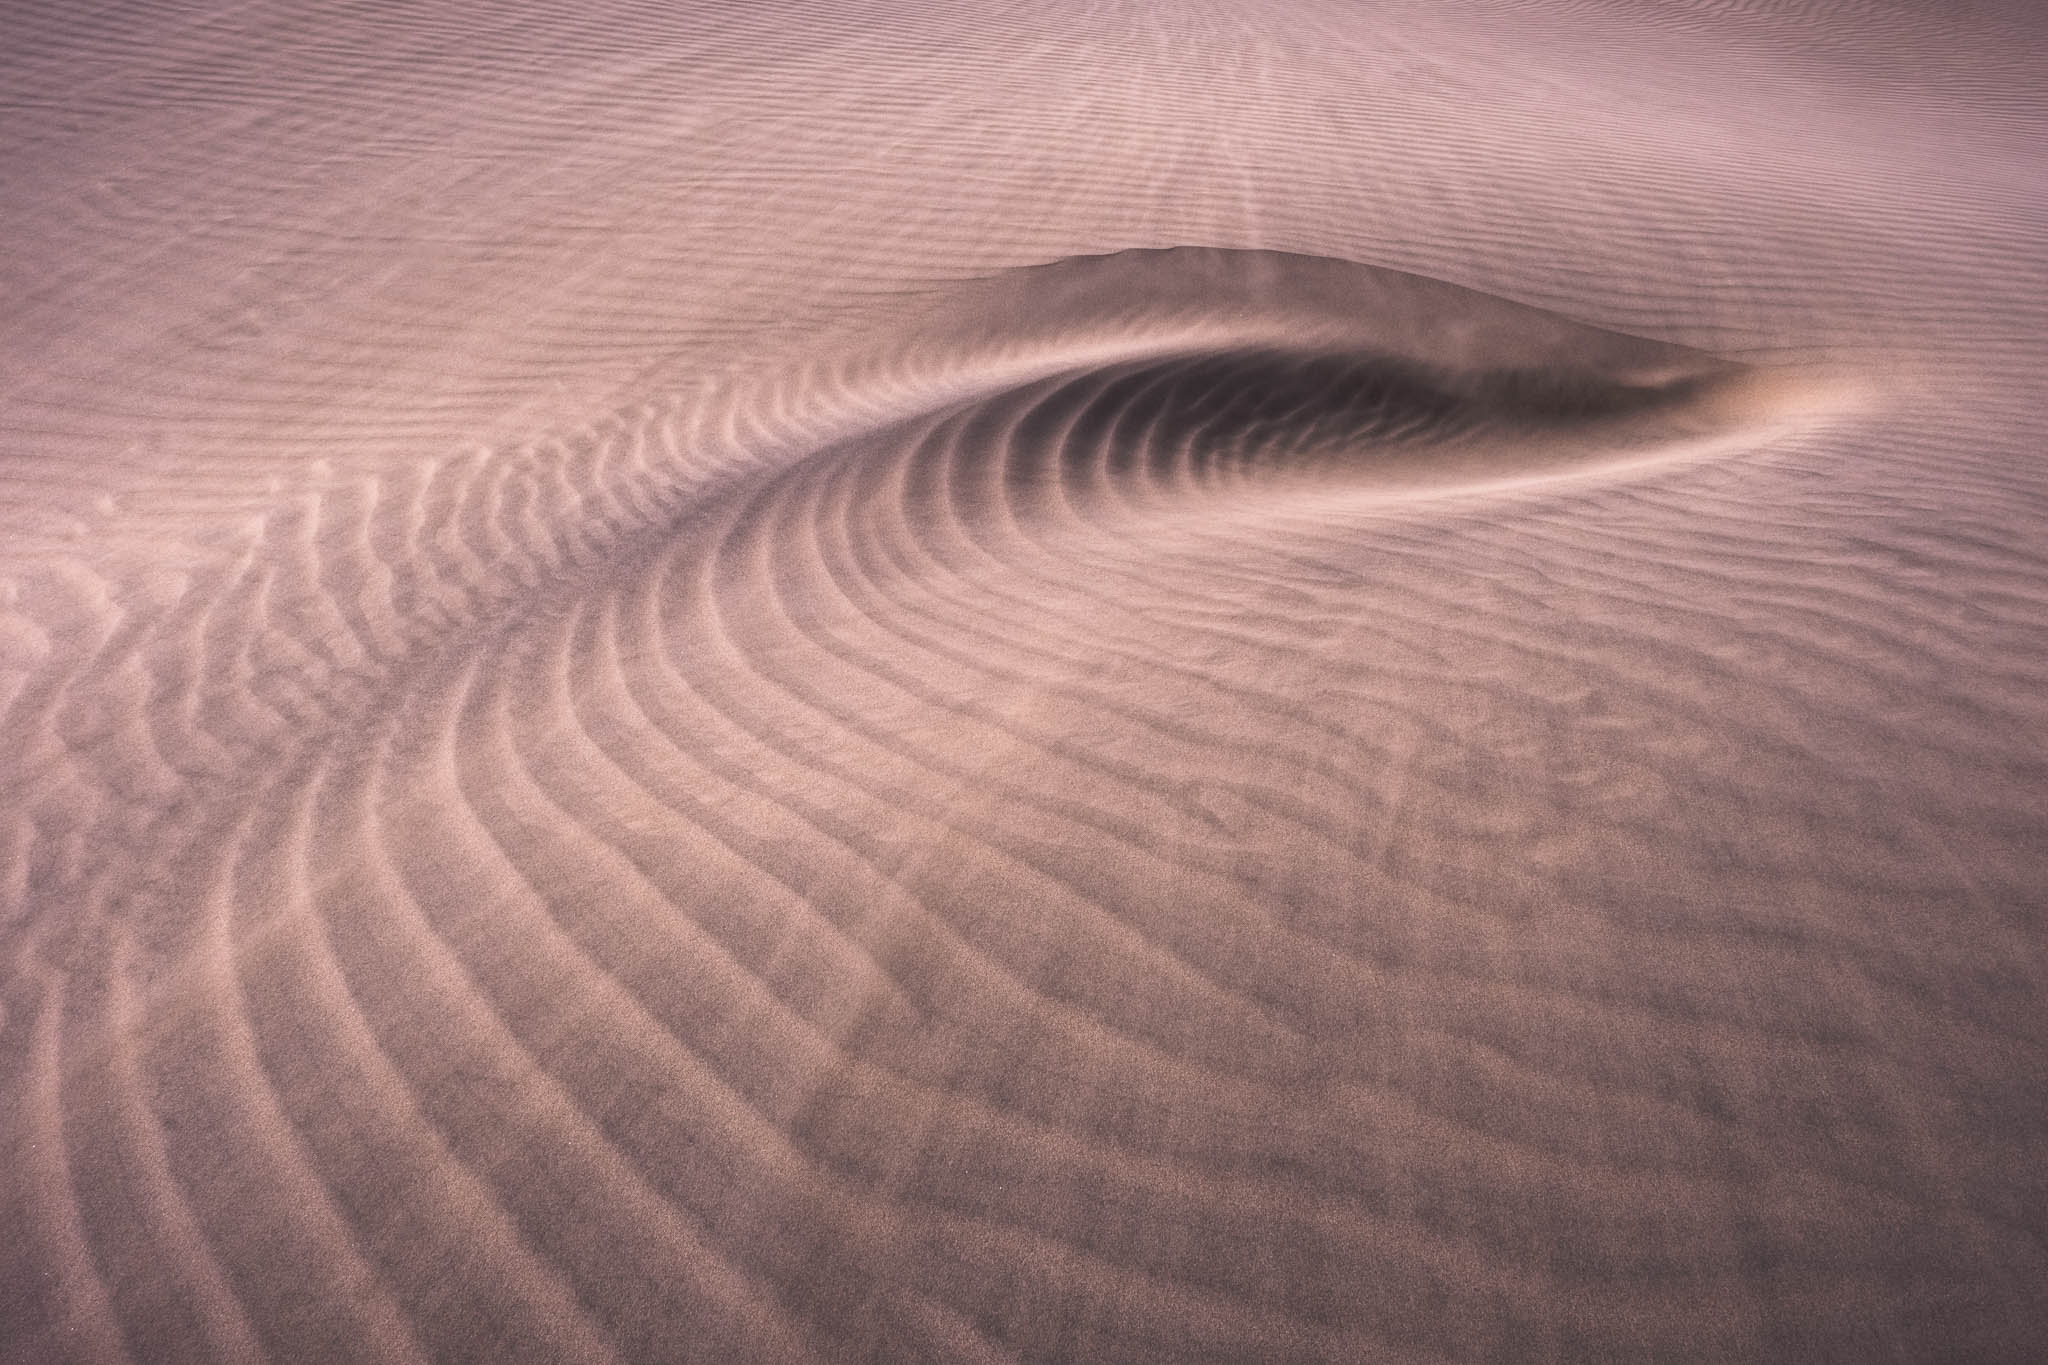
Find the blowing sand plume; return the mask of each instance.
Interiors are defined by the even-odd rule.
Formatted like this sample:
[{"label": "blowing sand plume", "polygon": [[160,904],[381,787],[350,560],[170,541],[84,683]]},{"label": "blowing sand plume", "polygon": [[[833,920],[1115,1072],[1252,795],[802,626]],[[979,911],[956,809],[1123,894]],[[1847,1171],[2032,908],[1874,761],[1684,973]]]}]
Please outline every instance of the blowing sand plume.
[{"label": "blowing sand plume", "polygon": [[2048,23],[2027,4],[1367,1],[722,5],[683,0],[108,3],[12,8],[0,53],[0,1360],[12,1361],[2030,1362],[2048,1332],[2048,398]]}]

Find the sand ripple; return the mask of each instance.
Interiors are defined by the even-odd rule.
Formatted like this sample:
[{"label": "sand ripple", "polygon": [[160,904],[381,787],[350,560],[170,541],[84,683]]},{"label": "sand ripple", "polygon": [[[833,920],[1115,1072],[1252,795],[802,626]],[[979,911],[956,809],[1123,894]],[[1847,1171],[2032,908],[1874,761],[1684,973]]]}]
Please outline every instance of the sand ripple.
[{"label": "sand ripple", "polygon": [[[1609,249],[1639,283],[1598,287],[1595,251],[1498,293],[1308,250],[1062,247],[977,255],[938,218],[815,226],[811,268],[839,291],[775,302],[773,237],[739,232],[677,278],[732,299],[655,298],[624,269],[575,270],[592,242],[661,242],[673,146],[732,171],[703,200],[731,212],[846,134],[830,121],[759,156],[757,124],[679,113],[823,78],[765,35],[636,11],[614,32],[540,6],[520,24],[401,12],[388,29],[339,15],[328,44],[248,17],[167,18],[149,70],[71,94],[64,63],[133,45],[112,20],[39,21],[16,60],[28,116],[52,147],[176,98],[272,111],[277,145],[378,160],[379,203],[453,205],[414,276],[323,275],[320,223],[377,241],[354,208],[295,218],[319,177],[301,157],[284,188],[224,180],[210,262],[261,236],[276,280],[237,278],[204,317],[161,248],[200,215],[172,170],[49,196],[165,300],[109,303],[103,275],[50,273],[38,319],[76,308],[14,394],[0,580],[0,1354],[11,1360],[2019,1360],[2043,1324],[2041,832],[2044,496],[2027,271],[2007,219],[1987,208],[1949,274],[1850,270],[1779,298],[1675,270],[1661,300],[1631,230],[1683,240],[1701,183],[1764,225],[1862,211],[1853,160],[1790,200],[1801,161],[1725,183],[1652,168]],[[1387,164],[1469,188],[1493,159],[1530,206],[1547,202],[1492,118],[1448,137],[1430,71],[1490,68],[1483,25],[1415,15],[1391,26]],[[1211,68],[1278,101],[1350,19],[1308,3],[1274,48],[1214,40]],[[494,110],[469,190],[413,169],[407,119],[458,94]],[[1441,251],[1447,278],[1513,277],[1533,229],[1501,209],[1487,250]],[[305,88],[268,73],[257,36],[359,75]],[[924,129],[911,83],[832,107]],[[1104,168],[1072,161],[1057,181],[1088,203],[1121,203]],[[593,126],[612,161],[549,160],[550,136]],[[602,184],[658,187],[630,220],[588,206]],[[531,249],[503,271],[508,301],[469,296],[468,267]],[[575,119],[553,124],[530,98],[557,60]],[[846,52],[880,40],[845,16],[817,15]],[[191,334],[152,364],[154,306]],[[1199,183],[1258,164],[1217,140]],[[1237,240],[1217,227],[1111,240]]]}]

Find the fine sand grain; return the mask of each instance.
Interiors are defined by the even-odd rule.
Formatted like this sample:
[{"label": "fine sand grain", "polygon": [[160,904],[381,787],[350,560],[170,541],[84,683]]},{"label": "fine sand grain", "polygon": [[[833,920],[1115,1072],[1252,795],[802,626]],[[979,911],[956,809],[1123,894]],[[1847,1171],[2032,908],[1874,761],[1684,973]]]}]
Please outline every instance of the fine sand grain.
[{"label": "fine sand grain", "polygon": [[98,0],[9,8],[0,67],[0,1359],[12,1361],[2037,1361],[2048,1321],[2048,20],[2012,3],[1404,0],[1048,4]]}]

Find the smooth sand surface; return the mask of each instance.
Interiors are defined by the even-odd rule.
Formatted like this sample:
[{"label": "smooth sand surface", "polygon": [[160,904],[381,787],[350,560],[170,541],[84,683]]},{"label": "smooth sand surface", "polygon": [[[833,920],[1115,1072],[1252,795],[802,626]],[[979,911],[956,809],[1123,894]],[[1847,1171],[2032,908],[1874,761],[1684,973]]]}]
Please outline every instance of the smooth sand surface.
[{"label": "smooth sand surface", "polygon": [[1414,0],[1029,4],[99,0],[8,9],[0,54],[0,1357],[8,1361],[2024,1361],[2048,1338],[2048,23],[2027,3]]}]

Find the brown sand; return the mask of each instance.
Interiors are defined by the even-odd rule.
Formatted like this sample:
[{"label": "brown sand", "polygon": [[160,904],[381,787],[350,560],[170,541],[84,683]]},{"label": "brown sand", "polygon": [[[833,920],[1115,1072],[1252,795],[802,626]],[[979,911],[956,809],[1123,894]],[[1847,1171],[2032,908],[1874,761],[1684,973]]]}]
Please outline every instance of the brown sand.
[{"label": "brown sand", "polygon": [[0,1356],[8,1360],[2030,1361],[2048,1340],[2048,172],[2048,27],[2023,4],[1357,2],[719,5],[674,0],[106,3],[11,7],[0,73]]}]

